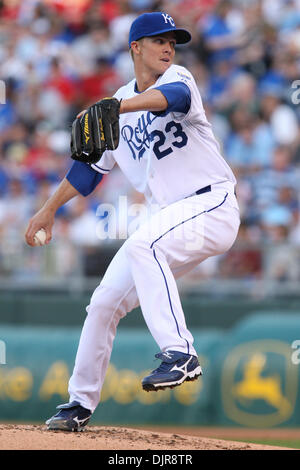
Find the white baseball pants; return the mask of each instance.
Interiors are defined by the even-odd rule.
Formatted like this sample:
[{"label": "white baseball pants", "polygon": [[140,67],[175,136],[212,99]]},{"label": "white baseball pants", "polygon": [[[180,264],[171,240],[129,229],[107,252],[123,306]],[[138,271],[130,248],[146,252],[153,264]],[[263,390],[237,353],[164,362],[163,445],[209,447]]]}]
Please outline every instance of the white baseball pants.
[{"label": "white baseball pants", "polygon": [[87,308],[88,313],[82,331],[73,372],[69,382],[70,401],[77,400],[84,407],[93,412],[99,403],[101,390],[110,358],[118,321],[136,307],[140,305],[147,326],[161,351],[175,350],[190,354],[197,355],[193,345],[193,337],[187,328],[175,280],[192,269],[208,257],[224,253],[232,246],[236,238],[240,222],[239,213],[233,185],[228,182],[213,185],[211,192],[193,196],[176,202],[156,213],[133,234],[124,243],[111,262],[100,284],[94,292]]}]

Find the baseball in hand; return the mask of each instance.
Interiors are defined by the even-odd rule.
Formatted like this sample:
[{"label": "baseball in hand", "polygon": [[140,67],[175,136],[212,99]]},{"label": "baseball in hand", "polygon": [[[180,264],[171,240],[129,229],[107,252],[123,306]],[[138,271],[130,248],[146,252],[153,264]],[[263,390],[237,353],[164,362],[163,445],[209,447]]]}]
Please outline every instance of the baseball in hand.
[{"label": "baseball in hand", "polygon": [[46,233],[45,229],[41,228],[34,236],[34,242],[36,246],[43,246],[45,244],[46,240]]}]

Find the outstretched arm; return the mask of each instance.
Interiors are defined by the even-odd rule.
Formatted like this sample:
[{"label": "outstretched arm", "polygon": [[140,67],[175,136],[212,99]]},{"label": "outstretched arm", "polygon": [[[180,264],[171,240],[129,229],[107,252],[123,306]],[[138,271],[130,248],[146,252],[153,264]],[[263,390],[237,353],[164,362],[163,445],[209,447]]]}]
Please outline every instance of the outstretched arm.
[{"label": "outstretched arm", "polygon": [[52,237],[52,229],[54,222],[54,218],[57,210],[67,202],[79,194],[80,194],[70,182],[65,178],[64,178],[55,192],[47,201],[41,209],[30,219],[25,235],[25,239],[28,245],[35,246],[33,238],[36,232],[42,228],[44,228],[46,232],[46,244],[48,244]]}]

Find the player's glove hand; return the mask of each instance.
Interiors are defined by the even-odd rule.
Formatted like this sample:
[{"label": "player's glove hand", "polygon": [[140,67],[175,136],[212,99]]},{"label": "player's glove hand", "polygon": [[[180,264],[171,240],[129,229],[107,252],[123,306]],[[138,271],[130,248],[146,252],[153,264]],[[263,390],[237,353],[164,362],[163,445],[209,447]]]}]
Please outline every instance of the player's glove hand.
[{"label": "player's glove hand", "polygon": [[88,163],[95,163],[99,161],[105,150],[114,150],[118,147],[120,130],[119,129],[119,123],[120,101],[115,98],[104,98],[90,107],[81,115],[75,119],[72,125],[71,138],[71,157],[72,159]]}]

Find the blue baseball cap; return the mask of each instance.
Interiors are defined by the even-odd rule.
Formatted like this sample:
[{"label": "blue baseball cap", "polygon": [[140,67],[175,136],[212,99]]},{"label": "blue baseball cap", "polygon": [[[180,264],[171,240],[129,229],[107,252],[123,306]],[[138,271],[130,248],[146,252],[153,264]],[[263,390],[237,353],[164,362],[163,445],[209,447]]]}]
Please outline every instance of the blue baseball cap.
[{"label": "blue baseball cap", "polygon": [[173,31],[175,34],[177,44],[183,44],[189,42],[191,39],[191,35],[187,30],[181,29],[176,28],[175,22],[172,17],[165,13],[161,12],[154,12],[150,13],[145,13],[136,18],[133,22],[130,29],[129,36],[129,47],[131,47],[131,42],[136,41],[144,37],[149,37]]}]

